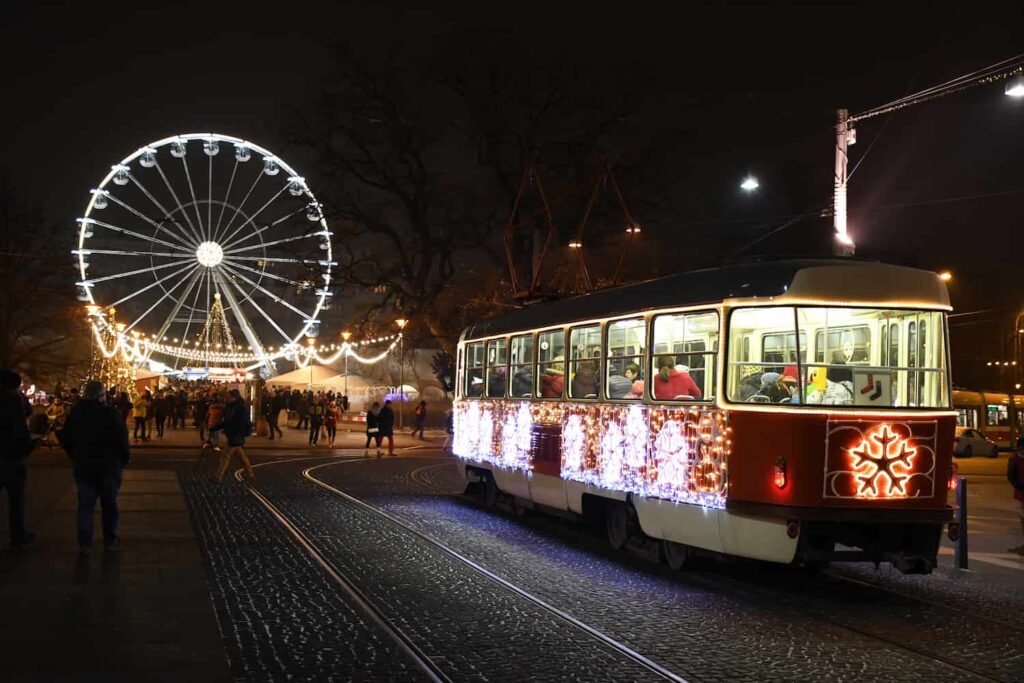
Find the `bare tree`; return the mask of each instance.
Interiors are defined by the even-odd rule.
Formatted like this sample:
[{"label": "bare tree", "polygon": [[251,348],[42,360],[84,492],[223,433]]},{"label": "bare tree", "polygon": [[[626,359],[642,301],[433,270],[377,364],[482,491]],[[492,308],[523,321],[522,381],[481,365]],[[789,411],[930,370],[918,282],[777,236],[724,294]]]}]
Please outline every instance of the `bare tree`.
[{"label": "bare tree", "polygon": [[70,245],[55,227],[46,221],[39,210],[20,200],[8,182],[0,181],[0,293],[0,367],[16,369],[30,381],[49,387],[59,382],[77,381],[88,362],[89,341],[76,300],[70,259],[65,245]]},{"label": "bare tree", "polygon": [[395,49],[368,59],[346,46],[336,47],[336,68],[317,105],[297,119],[292,140],[311,152],[321,173],[327,212],[334,222],[339,258],[337,286],[363,303],[368,321],[393,310],[424,324],[431,337],[450,348],[467,319],[511,305],[501,238],[525,161],[542,154],[551,170],[563,179],[557,197],[573,205],[583,176],[579,169],[623,118],[625,96],[608,78],[584,77],[576,70],[530,59],[510,45],[483,47],[477,41],[452,39],[440,42],[447,47],[423,55]]}]

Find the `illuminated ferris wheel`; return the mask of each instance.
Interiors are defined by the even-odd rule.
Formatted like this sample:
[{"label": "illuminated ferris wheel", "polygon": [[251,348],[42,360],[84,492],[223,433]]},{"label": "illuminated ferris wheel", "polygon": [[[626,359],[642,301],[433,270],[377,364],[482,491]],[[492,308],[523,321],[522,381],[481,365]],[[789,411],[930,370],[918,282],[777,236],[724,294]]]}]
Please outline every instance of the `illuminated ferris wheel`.
[{"label": "illuminated ferris wheel", "polygon": [[111,168],[92,194],[79,225],[75,253],[79,299],[91,305],[95,323],[102,327],[116,308],[119,336],[135,341],[139,363],[157,355],[171,370],[191,365],[265,366],[272,372],[272,360],[319,330],[319,313],[327,307],[333,265],[331,237],[319,203],[301,175],[275,154],[253,143],[221,134],[205,133],[172,136],[143,146]]}]

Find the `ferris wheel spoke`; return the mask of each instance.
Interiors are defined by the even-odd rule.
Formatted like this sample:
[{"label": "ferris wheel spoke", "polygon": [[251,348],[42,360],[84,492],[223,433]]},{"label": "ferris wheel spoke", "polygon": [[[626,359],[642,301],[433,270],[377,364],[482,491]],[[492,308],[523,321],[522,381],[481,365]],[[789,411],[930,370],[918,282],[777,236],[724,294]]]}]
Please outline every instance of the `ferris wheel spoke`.
[{"label": "ferris wheel spoke", "polygon": [[124,303],[156,286],[160,285],[168,280],[185,273],[184,278],[189,277],[186,271],[198,267],[198,264],[189,264],[176,271],[159,279],[140,289],[136,290],[115,302],[109,304],[108,308],[119,306]]},{"label": "ferris wheel spoke", "polygon": [[216,226],[213,231],[215,235],[219,234],[221,224],[231,191],[239,163],[236,157],[229,181]]},{"label": "ferris wheel spoke", "polygon": [[226,258],[233,254],[246,251],[302,240],[309,240],[315,233],[311,234],[305,234],[258,244],[232,249],[225,250],[224,253]]},{"label": "ferris wheel spoke", "polygon": [[333,266],[338,262],[322,260],[278,257],[246,256],[232,256],[230,260],[235,261],[241,260],[248,261],[266,262],[273,263],[297,263],[307,265],[314,264],[324,266],[328,265]]},{"label": "ferris wheel spoke", "polygon": [[254,213],[250,216],[227,237],[219,241],[223,243],[232,244],[230,240],[247,225],[253,222],[257,216],[281,195],[289,186],[285,185],[276,193],[262,206]]},{"label": "ferris wheel spoke", "polygon": [[208,209],[207,228],[211,237],[213,234],[212,211],[213,202],[212,191],[213,159],[213,155],[208,155]]},{"label": "ferris wheel spoke", "polygon": [[145,242],[153,242],[183,252],[183,257],[191,258],[194,257],[194,251],[190,248],[183,247],[179,245],[168,242],[152,236],[147,236],[123,227],[104,222],[93,218],[82,219],[90,224],[94,225],[135,237]]},{"label": "ferris wheel spoke", "polygon": [[252,305],[282,337],[288,344],[292,343],[293,339],[285,332],[281,328],[277,323],[266,311],[247,295],[237,282],[229,278],[224,279],[238,290],[244,297],[247,297]]},{"label": "ferris wheel spoke", "polygon": [[217,234],[217,239],[213,241],[220,243],[223,242],[222,237],[227,234],[233,224],[235,219],[240,215],[247,201],[264,175],[264,172],[259,172],[242,201],[235,209],[235,212],[229,217],[229,221],[225,226],[223,231]]},{"label": "ferris wheel spoke", "polygon": [[[187,280],[187,277],[183,277],[175,284],[165,291],[165,293],[158,299],[137,318],[125,328],[125,332],[128,332],[140,323],[158,306],[171,296],[171,295],[181,284]],[[198,268],[199,264],[195,264],[194,268]]]},{"label": "ferris wheel spoke", "polygon": [[[294,306],[275,294],[271,292],[232,267],[222,263],[219,267],[223,269],[248,283],[266,295],[279,304],[293,311],[303,317],[304,322],[309,318],[309,314]],[[254,300],[252,305],[257,305]]]},{"label": "ferris wheel spoke", "polygon": [[[304,211],[304,207],[300,207],[300,208],[277,219],[271,223],[263,227],[246,234],[225,247],[228,248],[241,243],[256,236],[290,218]],[[248,248],[257,248],[255,247],[245,247]],[[303,236],[308,238],[308,235]]]},{"label": "ferris wheel spoke", "polygon": [[189,259],[180,259],[170,263],[166,263],[148,267],[95,278],[91,278],[83,280],[84,283],[89,284],[117,279],[168,268],[179,267],[183,264],[181,262]]},{"label": "ferris wheel spoke", "polygon": [[174,238],[186,248],[194,249],[195,245],[190,244],[187,240],[183,239],[175,233],[146,215],[136,209],[112,194],[108,192],[107,197],[130,212],[155,228],[159,231],[162,231]]},{"label": "ferris wheel spoke", "polygon": [[218,279],[218,288],[221,293],[223,298],[227,300],[229,307],[232,311],[241,329],[243,334],[253,351],[257,353],[264,358],[264,365],[273,373],[273,366],[270,361],[263,352],[263,345],[239,303],[234,297],[230,287],[226,286],[223,276]]},{"label": "ferris wheel spoke", "polygon": [[203,237],[206,242],[209,238],[206,234],[201,218],[198,199],[195,193],[191,177],[187,160],[187,155],[183,155],[181,158],[191,197],[197,220],[199,232]]},{"label": "ferris wheel spoke", "polygon": [[[191,242],[191,239],[183,226],[171,217],[171,214],[155,197],[130,171],[126,171],[127,176],[150,200],[163,214],[164,218],[159,222],[162,223],[168,219],[181,231],[181,235],[167,229],[161,225],[158,227],[174,237],[184,244],[189,245],[194,248],[198,245]],[[116,200],[116,198],[110,197]]]},{"label": "ferris wheel spoke", "polygon": [[185,344],[187,343],[189,330],[194,319],[194,315],[196,310],[199,296],[202,290],[202,286],[201,281],[204,275],[203,271],[197,271],[197,281],[200,281],[199,286],[195,287],[195,295],[190,309],[189,316],[179,347],[179,353],[175,358],[175,363],[174,368],[176,371],[181,358],[180,353],[183,352]]},{"label": "ferris wheel spoke", "polygon": [[228,263],[233,268],[241,268],[257,275],[264,276],[292,285],[300,287],[304,286],[304,283],[277,275],[266,271],[261,271],[239,263],[232,263],[229,259],[225,259],[223,263]]},{"label": "ferris wheel spoke", "polygon": [[121,250],[87,249],[80,250],[76,249],[72,250],[73,254],[91,255],[96,254],[106,255],[127,256],[160,257],[174,258],[179,260],[192,258],[192,256],[180,253],[139,251]]},{"label": "ferris wheel spoke", "polygon": [[189,226],[191,233],[198,245],[203,241],[192,222],[187,212],[181,202],[163,170],[158,160],[155,160],[155,166],[164,182],[168,190],[174,199],[179,210]]},{"label": "ferris wheel spoke", "polygon": [[[200,270],[196,270],[185,276],[188,280],[188,285],[178,298],[169,315],[165,320],[154,338],[155,343],[162,343],[163,338],[172,323],[177,316],[185,301],[191,291],[202,274]],[[151,346],[142,360],[142,363],[148,361],[153,351],[153,347]]]}]

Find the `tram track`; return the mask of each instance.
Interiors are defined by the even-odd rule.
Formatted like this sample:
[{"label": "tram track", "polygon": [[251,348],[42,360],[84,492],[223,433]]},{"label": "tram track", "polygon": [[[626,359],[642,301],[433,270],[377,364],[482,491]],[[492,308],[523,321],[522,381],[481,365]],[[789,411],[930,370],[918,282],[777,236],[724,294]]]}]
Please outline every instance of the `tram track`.
[{"label": "tram track", "polygon": [[[654,677],[678,683],[687,683],[686,679],[603,632],[583,622],[523,588],[492,572],[448,546],[420,531],[404,520],[336,488],[314,476],[312,472],[324,467],[369,462],[362,458],[332,458],[330,462],[307,467],[302,472],[303,478],[318,487],[397,527],[520,599],[541,610],[560,622],[583,634],[593,641],[638,666]],[[399,626],[376,601],[360,588],[355,580],[345,574],[329,556],[294,520],[255,485],[250,483],[246,489],[299,544],[302,548],[339,588],[343,594],[395,643],[399,648],[431,681],[452,681],[445,671],[444,666],[436,662],[417,645],[414,638]],[[297,461],[278,460],[254,465],[260,467]],[[243,469],[235,471],[235,478],[242,483]],[[421,467],[417,472],[438,466]],[[423,479],[422,484],[429,489],[429,483]],[[322,458],[305,458],[303,460],[317,460]]]},{"label": "tram track", "polygon": [[[828,627],[903,651],[913,658],[927,661],[945,668],[950,672],[980,680],[1010,683],[1017,678],[1003,678],[970,666],[966,666],[934,651],[900,640],[883,636],[864,628],[822,615],[812,607],[791,596],[783,596],[767,588],[740,585],[735,581],[720,576],[713,579],[687,572],[686,580],[702,584],[710,589],[718,591],[724,590],[769,609],[781,603]],[[1020,632],[1024,630],[1015,624],[909,594],[832,572],[825,572],[828,577],[862,589],[877,591],[915,602],[930,608],[1001,628]],[[429,486],[429,482],[420,476],[423,471],[445,464],[418,468],[408,476],[419,484]],[[647,553],[635,552],[639,557],[651,560]]]}]

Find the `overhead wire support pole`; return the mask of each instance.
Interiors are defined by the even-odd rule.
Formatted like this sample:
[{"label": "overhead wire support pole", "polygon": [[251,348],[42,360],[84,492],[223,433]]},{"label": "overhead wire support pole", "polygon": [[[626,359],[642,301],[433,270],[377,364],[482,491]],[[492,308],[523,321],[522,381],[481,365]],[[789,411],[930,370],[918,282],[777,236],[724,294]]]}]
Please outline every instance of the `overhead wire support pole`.
[{"label": "overhead wire support pole", "polygon": [[553,216],[540,177],[534,172],[534,177],[537,183],[537,188],[542,204],[544,217],[547,225],[547,233],[541,253],[532,274],[530,292],[532,293],[538,291],[540,276],[543,271],[543,267],[550,245],[551,240],[555,230],[555,226]]},{"label": "overhead wire support pole", "polygon": [[626,228],[628,236],[625,246],[621,253],[614,273],[612,285],[614,286],[619,284],[622,269],[627,255],[636,236],[640,231],[640,226],[634,219],[629,211],[623,195],[611,168],[610,164],[606,164],[606,169],[607,175],[621,207],[626,223]]}]

